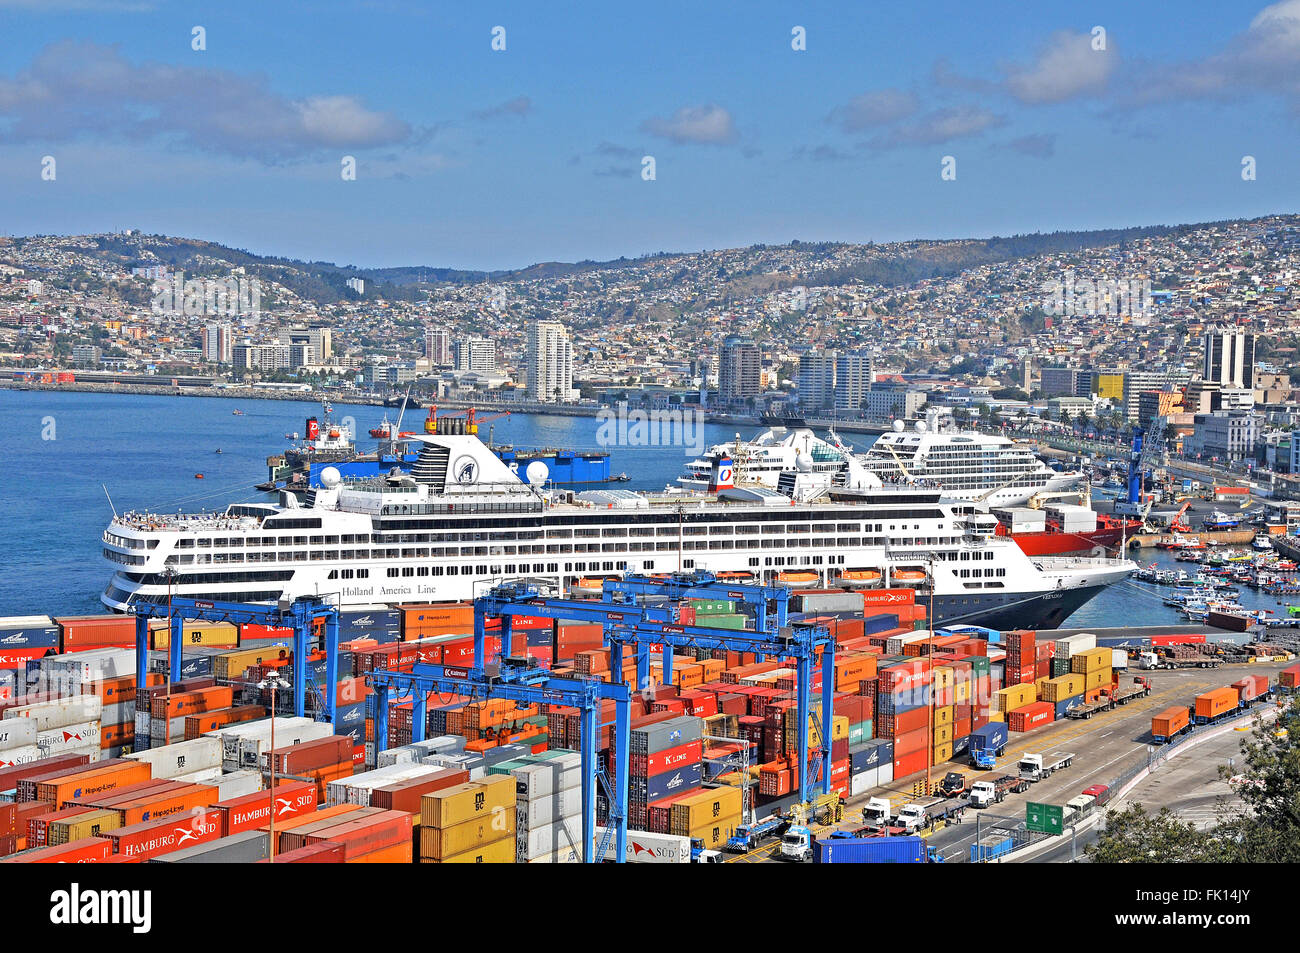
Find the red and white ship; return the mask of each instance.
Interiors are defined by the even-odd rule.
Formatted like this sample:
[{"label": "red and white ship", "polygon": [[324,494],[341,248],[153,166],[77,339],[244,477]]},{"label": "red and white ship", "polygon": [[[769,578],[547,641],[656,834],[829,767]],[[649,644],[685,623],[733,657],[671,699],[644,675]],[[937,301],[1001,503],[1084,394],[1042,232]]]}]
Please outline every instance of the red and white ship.
[{"label": "red and white ship", "polygon": [[1000,520],[995,534],[1013,539],[1027,556],[1061,555],[1093,551],[1098,548],[1112,549],[1120,546],[1125,536],[1132,537],[1141,529],[1142,521],[1134,519],[1126,519],[1106,514],[1096,514],[1096,524],[1094,529],[1080,528],[1065,529],[1062,520],[1049,516],[1044,520],[1041,528],[1014,526]]}]

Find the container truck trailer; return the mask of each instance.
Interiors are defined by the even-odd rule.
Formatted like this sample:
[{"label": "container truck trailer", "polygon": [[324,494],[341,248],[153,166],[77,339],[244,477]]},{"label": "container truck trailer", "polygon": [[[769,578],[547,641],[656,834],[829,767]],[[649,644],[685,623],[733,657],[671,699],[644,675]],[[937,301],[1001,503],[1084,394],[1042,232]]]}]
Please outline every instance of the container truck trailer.
[{"label": "container truck trailer", "polygon": [[1124,705],[1135,699],[1145,697],[1150,694],[1151,688],[1149,681],[1144,677],[1135,675],[1133,684],[1123,687],[1117,687],[1111,692],[1097,701],[1073,707],[1066,712],[1067,717],[1073,719],[1089,719],[1096,713],[1112,710],[1118,705]]},{"label": "container truck trailer", "polygon": [[1173,706],[1152,717],[1151,728],[1152,744],[1169,744],[1178,737],[1190,730],[1191,726],[1191,718],[1189,709],[1185,706]]},{"label": "container truck trailer", "polygon": [[816,863],[943,863],[943,857],[934,849],[928,847],[924,839],[918,836],[871,837],[865,838],[833,837],[814,839],[810,858]]},{"label": "container truck trailer", "polygon": [[1021,779],[1030,782],[1036,782],[1048,777],[1056,771],[1072,765],[1073,753],[1057,751],[1047,755],[1035,753],[1030,753],[1023,756],[1018,765]]},{"label": "container truck trailer", "polygon": [[1008,793],[1021,793],[1029,788],[1029,782],[1013,775],[1005,775],[990,781],[980,781],[972,785],[969,797],[973,806],[984,807],[1003,801]]},{"label": "container truck trailer", "polygon": [[987,770],[995,768],[997,758],[1004,755],[1010,732],[1005,722],[991,722],[970,733],[969,745],[971,764],[978,769]]}]

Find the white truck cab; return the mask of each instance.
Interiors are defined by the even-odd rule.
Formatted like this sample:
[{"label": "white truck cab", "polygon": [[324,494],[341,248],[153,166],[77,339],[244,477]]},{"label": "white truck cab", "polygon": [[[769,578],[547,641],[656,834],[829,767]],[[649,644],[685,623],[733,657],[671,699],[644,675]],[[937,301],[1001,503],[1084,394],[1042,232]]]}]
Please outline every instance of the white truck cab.
[{"label": "white truck cab", "polygon": [[973,784],[969,793],[969,797],[973,805],[977,807],[987,807],[997,802],[997,793],[995,784],[990,781],[980,781]]},{"label": "white truck cab", "polygon": [[925,809],[919,804],[907,804],[898,812],[896,823],[910,831],[912,831],[924,826],[927,820]]},{"label": "white truck cab", "polygon": [[862,810],[862,817],[865,824],[872,825],[885,825],[889,823],[892,815],[891,803],[886,799],[872,796]]},{"label": "white truck cab", "polygon": [[811,830],[806,826],[796,825],[788,828],[782,836],[780,847],[780,854],[783,859],[801,862],[810,860],[812,855],[812,839]]}]

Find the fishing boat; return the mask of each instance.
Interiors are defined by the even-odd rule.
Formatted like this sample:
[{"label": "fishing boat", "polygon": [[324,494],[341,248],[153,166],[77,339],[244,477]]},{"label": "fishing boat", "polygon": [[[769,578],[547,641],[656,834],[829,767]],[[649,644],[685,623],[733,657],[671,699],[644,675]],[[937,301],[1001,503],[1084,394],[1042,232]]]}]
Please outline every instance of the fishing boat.
[{"label": "fishing boat", "polygon": [[1273,544],[1271,539],[1266,533],[1259,533],[1252,539],[1252,547],[1258,551],[1269,552],[1273,550]]}]

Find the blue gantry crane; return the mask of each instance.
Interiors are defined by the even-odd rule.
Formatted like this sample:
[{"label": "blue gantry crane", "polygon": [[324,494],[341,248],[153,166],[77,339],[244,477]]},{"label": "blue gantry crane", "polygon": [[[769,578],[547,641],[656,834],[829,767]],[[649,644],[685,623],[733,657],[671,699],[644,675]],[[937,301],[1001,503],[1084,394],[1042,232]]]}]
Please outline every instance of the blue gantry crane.
[{"label": "blue gantry crane", "polygon": [[324,621],[324,646],[326,657],[325,689],[320,693],[319,709],[330,723],[334,722],[338,665],[339,619],[338,608],[314,597],[301,597],[295,600],[283,599],[274,606],[173,597],[169,602],[135,602],[130,609],[136,617],[136,683],[138,692],[145,686],[148,656],[148,622],[150,618],[169,618],[169,681],[180,682],[183,659],[183,626],[186,619],[237,624],[257,624],[292,628],[294,712],[299,716],[305,715],[307,690],[307,647],[313,640],[313,628],[317,621]]}]

